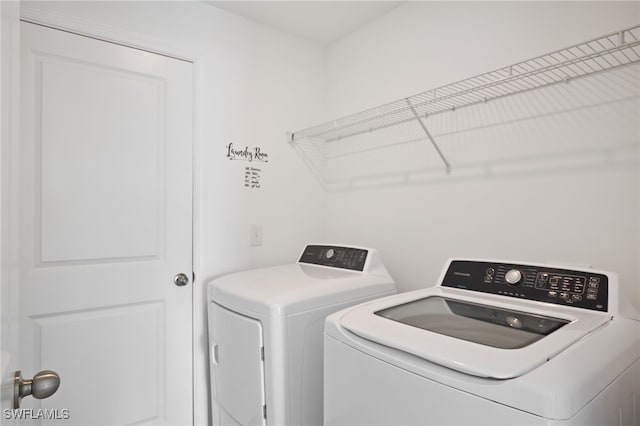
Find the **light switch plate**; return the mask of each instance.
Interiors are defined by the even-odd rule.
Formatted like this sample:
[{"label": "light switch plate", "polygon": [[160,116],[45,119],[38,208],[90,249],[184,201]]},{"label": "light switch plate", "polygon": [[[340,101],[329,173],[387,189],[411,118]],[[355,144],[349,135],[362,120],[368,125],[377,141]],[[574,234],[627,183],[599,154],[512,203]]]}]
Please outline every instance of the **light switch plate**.
[{"label": "light switch plate", "polygon": [[262,225],[250,225],[250,246],[254,247],[261,246],[262,246],[263,238],[263,232]]}]

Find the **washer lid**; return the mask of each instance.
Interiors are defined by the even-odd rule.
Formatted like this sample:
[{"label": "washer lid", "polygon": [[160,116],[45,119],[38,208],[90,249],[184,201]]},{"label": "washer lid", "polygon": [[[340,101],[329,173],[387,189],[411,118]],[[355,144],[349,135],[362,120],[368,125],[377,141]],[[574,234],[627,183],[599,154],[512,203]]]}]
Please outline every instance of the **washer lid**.
[{"label": "washer lid", "polygon": [[440,287],[436,287],[383,298],[354,308],[345,313],[340,322],[341,326],[361,337],[380,344],[407,352],[427,360],[471,375],[501,379],[518,377],[536,368],[591,332],[611,320],[610,315],[592,311],[570,310],[528,301],[511,302],[500,296],[488,295],[473,295],[469,297],[468,292]]},{"label": "washer lid", "polygon": [[552,333],[571,321],[567,320],[532,314],[510,309],[503,309],[477,303],[472,303],[439,296],[431,296],[375,312],[373,314],[404,324],[443,335],[502,349],[516,349],[525,347]]}]

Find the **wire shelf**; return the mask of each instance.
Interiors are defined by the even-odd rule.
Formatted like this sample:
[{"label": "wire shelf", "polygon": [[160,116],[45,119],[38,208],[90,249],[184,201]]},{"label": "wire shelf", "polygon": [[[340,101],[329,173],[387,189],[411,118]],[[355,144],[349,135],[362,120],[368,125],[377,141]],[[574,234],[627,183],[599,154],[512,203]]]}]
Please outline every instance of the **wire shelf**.
[{"label": "wire shelf", "polygon": [[416,95],[306,129],[291,133],[288,141],[294,143],[302,139],[313,139],[330,142],[416,120],[420,123],[421,118],[487,102],[491,100],[525,92],[607,71],[640,62],[640,24],[579,44],[450,84],[426,91]]}]

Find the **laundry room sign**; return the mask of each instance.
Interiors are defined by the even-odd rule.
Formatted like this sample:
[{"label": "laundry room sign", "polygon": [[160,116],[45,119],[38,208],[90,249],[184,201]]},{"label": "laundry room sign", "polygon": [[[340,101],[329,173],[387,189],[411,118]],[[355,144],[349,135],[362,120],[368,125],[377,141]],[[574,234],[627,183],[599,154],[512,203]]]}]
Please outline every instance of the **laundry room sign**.
[{"label": "laundry room sign", "polygon": [[[269,155],[262,147],[258,146],[251,147],[247,146],[241,147],[237,146],[232,143],[225,146],[226,152],[226,156],[229,160],[238,161],[242,161],[250,163],[269,163]],[[262,169],[253,164],[244,167],[243,186],[250,189],[261,189]]]},{"label": "laundry room sign", "polygon": [[259,162],[268,162],[269,156],[262,148],[258,146],[250,148],[248,146],[242,147],[236,147],[233,143],[229,143],[226,147],[226,153],[227,157],[231,160],[238,160],[250,162],[256,161]]}]

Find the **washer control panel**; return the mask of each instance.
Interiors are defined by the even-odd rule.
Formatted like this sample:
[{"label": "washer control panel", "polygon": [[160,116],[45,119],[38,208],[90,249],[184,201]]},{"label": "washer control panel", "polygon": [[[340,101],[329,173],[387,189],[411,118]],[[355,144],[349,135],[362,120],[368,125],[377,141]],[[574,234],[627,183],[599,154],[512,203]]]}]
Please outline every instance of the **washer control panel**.
[{"label": "washer control panel", "polygon": [[608,277],[603,274],[580,271],[524,265],[473,261],[453,260],[450,265],[440,286],[457,288],[518,298],[570,306],[599,311],[608,311]]},{"label": "washer control panel", "polygon": [[359,271],[363,271],[368,254],[368,250],[356,248],[336,246],[314,245],[307,245],[299,260],[299,263],[305,263],[330,267],[344,269]]}]

